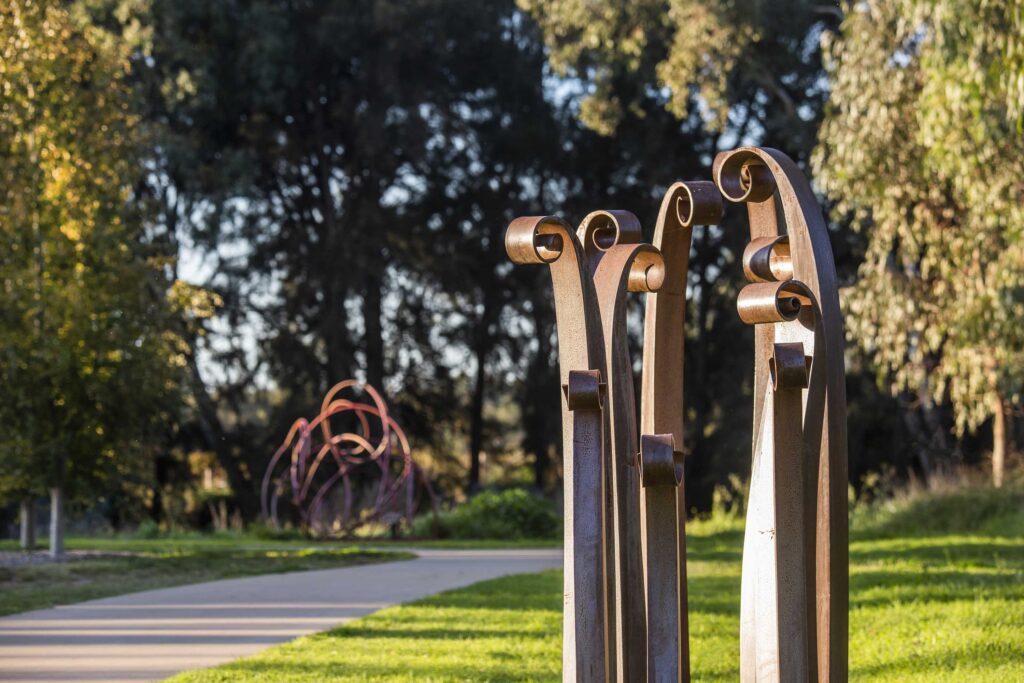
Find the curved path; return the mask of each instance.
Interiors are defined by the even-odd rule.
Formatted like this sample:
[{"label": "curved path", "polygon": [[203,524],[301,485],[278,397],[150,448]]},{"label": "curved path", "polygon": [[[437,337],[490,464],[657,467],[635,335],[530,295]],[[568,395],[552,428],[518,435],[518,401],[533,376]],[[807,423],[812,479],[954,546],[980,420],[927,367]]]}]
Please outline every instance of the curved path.
[{"label": "curved path", "polygon": [[354,567],[248,577],[141,592],[0,618],[0,681],[154,681],[182,671],[216,665],[304,635],[329,629],[387,606],[418,599],[434,593],[509,574],[538,571],[562,565],[561,549],[515,550],[430,550],[415,550],[418,559]]}]

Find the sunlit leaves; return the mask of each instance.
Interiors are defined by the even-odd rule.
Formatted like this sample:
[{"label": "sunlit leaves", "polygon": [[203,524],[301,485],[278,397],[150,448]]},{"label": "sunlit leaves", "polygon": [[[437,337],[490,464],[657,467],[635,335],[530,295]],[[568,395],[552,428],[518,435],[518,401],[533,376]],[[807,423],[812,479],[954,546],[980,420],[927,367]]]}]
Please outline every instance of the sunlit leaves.
[{"label": "sunlit leaves", "polygon": [[954,403],[958,429],[974,428],[991,414],[996,396],[1019,401],[1024,351],[1024,241],[1024,211],[1021,180],[1024,175],[1024,146],[1019,125],[1024,108],[1021,19],[1024,6],[1019,0],[995,3],[982,0],[874,0],[849,4],[840,37],[825,37],[830,54],[831,106],[815,161],[818,183],[838,202],[837,210],[855,217],[854,225],[867,230],[870,240],[858,282],[849,295],[850,335],[877,360],[897,390],[929,391],[937,401],[947,397]]},{"label": "sunlit leaves", "polygon": [[5,0],[0,3],[0,233],[5,248],[0,254],[0,374],[6,386],[5,400],[0,406],[0,446],[4,453],[0,490],[22,494],[64,481],[74,492],[82,492],[113,469],[145,469],[145,460],[130,457],[142,453],[173,393],[181,348],[170,328],[172,311],[165,303],[166,276],[146,259],[144,220],[136,193],[143,170],[133,95],[128,79],[130,44],[123,31],[112,32],[92,21],[85,5]]}]

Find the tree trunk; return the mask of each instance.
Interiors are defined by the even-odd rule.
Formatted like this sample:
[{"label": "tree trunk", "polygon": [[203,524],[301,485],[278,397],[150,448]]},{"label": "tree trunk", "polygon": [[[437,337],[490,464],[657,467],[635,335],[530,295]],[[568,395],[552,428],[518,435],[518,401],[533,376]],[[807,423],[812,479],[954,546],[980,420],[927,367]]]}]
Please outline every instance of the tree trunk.
[{"label": "tree trunk", "polygon": [[1002,487],[1004,479],[1006,457],[1009,432],[1007,428],[1007,407],[1005,402],[997,392],[993,402],[993,439],[992,462],[992,483],[997,488]]},{"label": "tree trunk", "polygon": [[232,491],[245,519],[254,519],[258,513],[259,502],[255,487],[243,471],[238,460],[234,454],[217,411],[216,405],[207,390],[198,367],[194,351],[188,354],[192,393],[196,402],[197,412],[197,422],[208,449],[215,454],[219,465],[225,470]]},{"label": "tree trunk", "polygon": [[468,488],[471,493],[479,489],[481,468],[480,458],[483,446],[483,411],[485,387],[485,379],[487,351],[485,345],[478,345],[476,352],[476,374],[471,401],[470,430],[470,464]]},{"label": "tree trunk", "polygon": [[[363,302],[363,312],[365,331],[364,345],[366,356],[366,381],[383,394],[385,370],[382,313],[382,295],[383,283],[381,277],[375,272],[368,280]],[[379,260],[374,264],[370,264],[370,271],[383,266]]]},{"label": "tree trunk", "polygon": [[540,491],[546,491],[548,487],[552,460],[551,453],[555,446],[557,430],[553,423],[560,418],[559,395],[550,388],[557,386],[558,374],[551,361],[552,357],[551,331],[553,327],[553,317],[548,302],[544,299],[542,290],[534,288],[530,298],[533,308],[533,322],[537,337],[537,350],[528,366],[521,397],[523,426],[524,430],[523,450],[533,456],[534,486]]},{"label": "tree trunk", "polygon": [[914,407],[912,397],[908,392],[904,392],[898,399],[904,424],[911,437],[911,448],[914,452],[920,468],[923,479],[926,483],[932,478],[934,471],[930,453],[930,444],[916,407]]},{"label": "tree trunk", "polygon": [[30,550],[34,548],[36,541],[36,526],[35,501],[30,497],[25,497],[20,504],[20,548]]},{"label": "tree trunk", "polygon": [[62,557],[64,553],[64,517],[63,500],[64,492],[62,484],[50,489],[51,508],[50,519],[49,542],[49,553],[51,557],[58,558]]}]

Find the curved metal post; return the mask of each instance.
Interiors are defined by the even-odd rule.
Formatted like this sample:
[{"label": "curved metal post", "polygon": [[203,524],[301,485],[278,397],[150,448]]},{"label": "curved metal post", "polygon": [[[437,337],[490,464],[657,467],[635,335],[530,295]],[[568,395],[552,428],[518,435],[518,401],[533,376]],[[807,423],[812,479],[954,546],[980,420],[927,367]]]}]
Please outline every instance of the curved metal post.
[{"label": "curved metal post", "polygon": [[[847,472],[843,330],[834,265],[824,219],[809,184],[791,159],[777,150],[749,147],[719,154],[714,163],[714,181],[729,200],[747,204],[752,241],[744,256],[744,272],[752,283],[740,293],[739,312],[745,321],[755,325],[754,424],[754,465],[748,514],[747,544],[744,551],[744,588],[741,611],[741,680],[817,680],[834,683],[847,681],[848,617],[848,541],[846,500]],[[802,528],[805,618],[802,628],[806,635],[806,677],[791,678],[777,666],[796,667],[799,656],[783,649],[784,632],[768,641],[761,636],[773,627],[760,620],[749,578],[763,567],[756,559],[760,539],[751,536],[758,524],[768,521],[771,533],[781,533],[779,513],[794,523],[801,515],[778,506],[781,487],[803,492],[795,500],[804,506]],[[811,363],[807,388],[799,388],[800,403],[796,405],[797,388],[772,382],[772,373],[796,370],[781,358],[792,354],[797,342]],[[778,555],[773,570],[784,574],[779,589],[795,576],[794,557],[800,553],[775,544]],[[776,649],[776,668],[765,664],[765,642]],[[803,478],[804,483],[774,480],[779,476]],[[771,521],[760,505],[771,500]]]},{"label": "curved metal post", "polygon": [[584,261],[582,248],[570,227],[554,217],[524,217],[513,220],[506,233],[506,249],[512,261],[518,263],[549,264],[554,289],[561,383],[565,387],[562,403],[565,529],[564,545],[563,680],[585,682],[608,680],[607,606],[605,596],[604,538],[602,453],[604,440],[601,433],[599,378],[605,364],[600,322],[592,283]]},{"label": "curved metal post", "polygon": [[[721,219],[723,209],[721,196],[714,184],[708,181],[676,182],[669,187],[661,203],[652,245],[661,252],[665,265],[664,283],[656,293],[649,293],[646,298],[643,357],[640,434],[669,434],[680,449],[683,443],[683,379],[687,274],[693,225],[716,225]],[[686,511],[684,485],[674,488],[676,497],[677,543],[679,558],[678,592],[680,680],[689,681],[688,609],[687,604],[685,525]]]},{"label": "curved metal post", "polygon": [[600,314],[607,360],[608,402],[606,413],[605,467],[607,475],[606,517],[610,522],[606,530],[610,629],[609,640],[612,645],[613,681],[646,681],[646,629],[640,533],[640,499],[638,474],[635,465],[637,446],[635,395],[632,363],[627,343],[626,320],[627,292],[651,292],[662,286],[664,263],[659,252],[648,244],[639,244],[640,227],[635,215],[624,211],[596,211],[586,216],[578,229],[593,275]]},{"label": "curved metal post", "polygon": [[682,681],[687,674],[688,662],[683,656],[687,646],[684,635],[686,614],[677,608],[685,591],[685,580],[678,538],[679,522],[677,503],[677,491],[682,481],[683,471],[682,453],[676,449],[672,434],[642,436],[638,463],[643,491],[641,511],[642,547],[645,574],[648,635],[647,660],[647,675],[649,680],[657,682]]}]

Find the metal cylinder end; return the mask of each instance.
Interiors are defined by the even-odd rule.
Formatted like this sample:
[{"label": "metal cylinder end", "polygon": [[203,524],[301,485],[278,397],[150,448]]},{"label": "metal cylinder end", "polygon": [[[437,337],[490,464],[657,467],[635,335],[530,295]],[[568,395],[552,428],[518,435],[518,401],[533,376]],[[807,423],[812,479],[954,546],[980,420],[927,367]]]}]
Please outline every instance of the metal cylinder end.
[{"label": "metal cylinder end", "polygon": [[805,354],[803,344],[799,342],[791,343],[774,343],[773,348],[773,354],[769,359],[769,370],[773,387],[776,390],[784,389],[807,388],[809,381],[809,358]]},{"label": "metal cylinder end", "polygon": [[554,262],[560,257],[567,243],[573,239],[571,229],[565,222],[555,216],[527,216],[514,219],[507,228],[505,239],[506,252],[513,262],[519,264],[542,264]]},{"label": "metal cylinder end", "polygon": [[599,370],[587,370],[585,371],[570,371],[567,383],[562,386],[566,397],[569,410],[586,409],[596,410],[601,408],[606,384],[601,381],[601,374]]},{"label": "metal cylinder end", "polygon": [[627,290],[631,292],[656,292],[664,285],[665,275],[665,263],[662,254],[656,247],[649,245],[643,245],[636,255],[630,267],[627,285]]},{"label": "metal cylinder end", "polygon": [[791,280],[794,276],[794,272],[791,252],[788,235],[780,235],[753,239],[746,247],[743,254],[743,265],[744,273],[749,282],[766,282]]},{"label": "metal cylinder end", "polygon": [[813,301],[813,295],[803,283],[793,280],[782,282],[759,282],[747,285],[740,291],[737,301],[737,310],[742,321],[748,324],[759,324],[785,322],[795,320],[799,314],[802,306],[810,306]]},{"label": "metal cylinder end", "polygon": [[694,225],[715,225],[721,222],[724,211],[722,196],[715,184],[710,181],[690,181],[679,183],[679,190],[676,197],[676,214],[679,224],[683,227],[690,227]]},{"label": "metal cylinder end", "polygon": [[683,477],[683,454],[675,449],[674,439],[671,434],[661,434],[657,435],[642,435],[639,457],[641,487],[677,487],[681,484]]},{"label": "metal cylinder end", "polygon": [[632,244],[639,243],[642,239],[642,232],[639,220],[633,213],[623,210],[599,210],[590,213],[582,220],[577,231],[577,236],[587,252],[592,250],[605,251],[618,244]]}]

